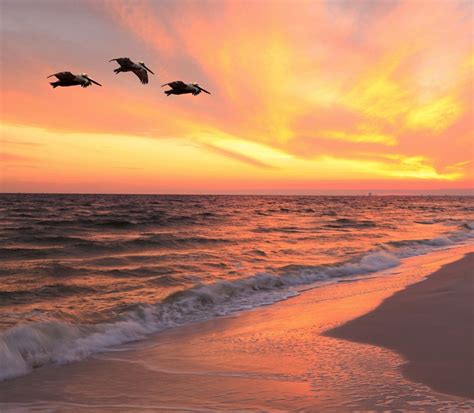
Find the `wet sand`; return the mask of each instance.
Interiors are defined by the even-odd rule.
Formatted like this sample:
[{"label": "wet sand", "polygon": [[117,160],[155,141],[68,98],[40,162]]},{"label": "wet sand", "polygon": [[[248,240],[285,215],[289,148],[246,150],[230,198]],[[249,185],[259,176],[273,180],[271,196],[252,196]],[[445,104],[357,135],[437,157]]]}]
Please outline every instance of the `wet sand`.
[{"label": "wet sand", "polygon": [[[467,411],[474,408],[474,401],[452,394],[439,393],[427,386],[424,377],[405,375],[406,357],[381,346],[343,339],[325,334],[377,310],[387,299],[408,286],[425,291],[427,298],[438,293],[426,281],[413,285],[445,265],[458,260],[473,250],[471,246],[409,259],[399,267],[385,272],[382,276],[360,281],[347,281],[306,291],[299,296],[267,307],[163,332],[151,339],[122,349],[101,354],[82,362],[41,368],[26,376],[0,383],[0,411],[122,412],[141,411],[218,411],[251,412],[261,411],[340,412],[359,410],[390,410],[431,411],[444,410]],[[443,332],[433,327],[434,340],[442,340]],[[434,278],[445,279],[447,273],[438,273]],[[440,291],[447,288],[447,284],[438,284]],[[451,320],[454,329],[458,328],[457,320]],[[388,333],[387,325],[379,330]],[[464,284],[464,278],[457,278],[458,282]]]},{"label": "wet sand", "polygon": [[474,252],[459,260],[442,267],[440,270],[429,276],[427,280],[411,285],[387,299],[375,310],[328,332],[329,336],[380,346],[396,351],[407,359],[407,363],[403,367],[403,373],[411,380],[424,383],[437,391],[474,399]]}]

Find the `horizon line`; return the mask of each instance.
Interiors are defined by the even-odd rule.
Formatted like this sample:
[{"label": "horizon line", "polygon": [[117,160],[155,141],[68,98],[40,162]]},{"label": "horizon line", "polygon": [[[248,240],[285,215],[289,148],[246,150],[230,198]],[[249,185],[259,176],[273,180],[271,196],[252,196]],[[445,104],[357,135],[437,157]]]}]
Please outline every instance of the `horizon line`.
[{"label": "horizon line", "polygon": [[361,196],[365,197],[372,196],[464,196],[474,196],[474,189],[467,188],[465,189],[439,190],[401,190],[397,191],[389,190],[374,190],[370,191],[364,190],[343,190],[332,192],[310,193],[306,192],[294,193],[288,193],[276,192],[272,193],[238,192],[200,193],[162,192],[142,192],[138,193],[114,192],[26,192],[20,191],[16,192],[10,191],[6,192],[0,191],[0,195],[121,195],[128,196],[132,195],[139,196]]}]

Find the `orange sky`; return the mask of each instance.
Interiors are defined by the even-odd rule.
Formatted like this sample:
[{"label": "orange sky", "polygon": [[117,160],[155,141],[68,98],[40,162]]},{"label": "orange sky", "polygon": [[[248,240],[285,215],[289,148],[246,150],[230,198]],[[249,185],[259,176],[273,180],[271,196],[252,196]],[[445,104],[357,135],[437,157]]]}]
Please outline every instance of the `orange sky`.
[{"label": "orange sky", "polygon": [[[188,193],[355,193],[382,190],[386,193],[438,191],[442,193],[464,192],[474,186],[473,129],[474,3],[470,0],[419,0],[235,1],[1,0],[0,191],[13,192]],[[45,76],[64,70],[88,73],[104,87],[52,89]],[[123,56],[144,61],[156,74],[145,87],[131,74],[114,75],[110,59]],[[164,96],[160,84],[176,79],[196,81],[212,92],[212,96]]]}]

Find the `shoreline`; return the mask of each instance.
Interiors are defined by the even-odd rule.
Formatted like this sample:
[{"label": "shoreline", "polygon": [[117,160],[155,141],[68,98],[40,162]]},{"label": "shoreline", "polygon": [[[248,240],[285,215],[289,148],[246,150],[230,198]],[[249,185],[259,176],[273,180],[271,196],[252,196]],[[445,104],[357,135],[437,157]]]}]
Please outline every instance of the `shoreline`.
[{"label": "shoreline", "polygon": [[375,310],[325,333],[329,336],[388,348],[404,356],[407,361],[402,370],[406,377],[413,381],[424,383],[436,391],[462,397],[474,399],[474,305],[472,300],[474,296],[474,253],[468,253],[461,259],[446,265],[420,282],[411,285],[389,297]]},{"label": "shoreline", "polygon": [[415,381],[408,380],[401,371],[405,362],[400,355],[382,347],[330,337],[325,333],[375,311],[385,300],[428,276],[447,264],[474,250],[473,246],[462,246],[408,259],[399,266],[383,271],[375,277],[330,285],[304,291],[298,296],[264,307],[165,331],[145,341],[131,344],[116,350],[99,354],[77,363],[39,368],[30,374],[0,383],[0,410],[8,412],[19,408],[37,411],[59,410],[68,412],[87,407],[87,411],[114,412],[153,410],[204,411],[310,411],[319,410],[339,412],[358,410],[428,409],[434,406],[449,409],[474,409],[474,402],[461,397],[438,393]]}]

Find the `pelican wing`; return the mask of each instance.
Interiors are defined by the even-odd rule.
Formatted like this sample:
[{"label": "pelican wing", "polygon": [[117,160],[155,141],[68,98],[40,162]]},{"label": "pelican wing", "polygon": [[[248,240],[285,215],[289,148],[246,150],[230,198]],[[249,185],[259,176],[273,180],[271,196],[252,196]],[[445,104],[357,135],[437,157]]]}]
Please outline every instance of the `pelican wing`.
[{"label": "pelican wing", "polygon": [[197,88],[204,92],[208,94],[212,94],[210,92],[202,88],[201,86],[197,85],[196,86]]},{"label": "pelican wing", "polygon": [[53,74],[47,77],[49,78],[54,76],[58,78],[57,79],[61,81],[65,81],[74,80],[76,76],[70,72],[68,71],[64,71],[66,72],[59,72],[55,74]]},{"label": "pelican wing", "polygon": [[170,86],[173,89],[185,89],[187,86],[187,84],[182,81],[171,81],[173,82],[166,83],[162,85],[162,87],[166,86]]},{"label": "pelican wing", "polygon": [[128,67],[133,65],[134,63],[127,57],[123,57],[119,58],[112,59],[109,61],[115,61],[122,67]]},{"label": "pelican wing", "polygon": [[148,75],[146,70],[144,69],[140,69],[138,70],[134,70],[133,73],[139,78],[141,83],[144,84],[148,84]]}]

